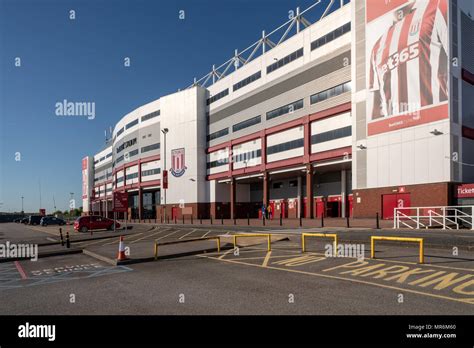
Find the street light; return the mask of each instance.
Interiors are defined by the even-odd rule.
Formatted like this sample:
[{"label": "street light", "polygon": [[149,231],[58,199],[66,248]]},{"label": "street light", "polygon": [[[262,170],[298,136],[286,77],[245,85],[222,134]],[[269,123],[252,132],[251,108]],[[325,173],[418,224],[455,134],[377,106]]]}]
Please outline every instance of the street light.
[{"label": "street light", "polygon": [[[165,128],[160,131],[164,134],[163,154],[164,152],[163,165],[164,171],[166,171],[166,136],[169,130],[168,128]],[[164,221],[166,224],[166,188],[162,185],[164,192]],[[167,187],[167,184],[166,185]]]},{"label": "street light", "polygon": [[24,196],[21,196],[22,204],[22,209],[21,210],[22,214],[24,214],[24,210],[23,206],[24,208],[23,204]]}]

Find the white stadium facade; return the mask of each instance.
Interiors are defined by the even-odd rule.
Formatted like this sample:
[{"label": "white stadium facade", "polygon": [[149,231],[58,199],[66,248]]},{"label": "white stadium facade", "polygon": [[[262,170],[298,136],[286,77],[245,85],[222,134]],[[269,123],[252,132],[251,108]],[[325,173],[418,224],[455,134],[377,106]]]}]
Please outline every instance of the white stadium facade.
[{"label": "white stadium facade", "polygon": [[[110,139],[103,150],[82,160],[84,213],[112,216],[113,192],[128,192],[128,219],[159,219],[166,215],[173,219],[191,215],[195,218],[258,218],[262,205],[272,206],[274,214],[283,218],[354,217],[373,217],[377,212],[385,219],[393,218],[393,207],[442,206],[474,202],[474,144],[474,7],[470,0],[343,0],[316,3],[303,11],[295,9],[294,17],[271,33],[263,33],[257,42],[243,51],[238,51],[224,64],[213,67],[211,72],[184,89],[141,106],[122,117],[115,126]],[[306,17],[312,11],[320,11],[319,19],[310,23]]]}]

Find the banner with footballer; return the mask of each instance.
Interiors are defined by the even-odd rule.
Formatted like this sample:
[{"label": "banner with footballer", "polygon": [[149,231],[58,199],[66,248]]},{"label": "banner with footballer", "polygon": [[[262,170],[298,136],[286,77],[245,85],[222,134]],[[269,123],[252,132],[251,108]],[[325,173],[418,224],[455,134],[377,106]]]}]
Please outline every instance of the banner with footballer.
[{"label": "banner with footballer", "polygon": [[448,41],[447,18],[448,0],[366,0],[366,36],[367,82],[368,95],[367,104],[368,136],[435,121],[448,118]]}]

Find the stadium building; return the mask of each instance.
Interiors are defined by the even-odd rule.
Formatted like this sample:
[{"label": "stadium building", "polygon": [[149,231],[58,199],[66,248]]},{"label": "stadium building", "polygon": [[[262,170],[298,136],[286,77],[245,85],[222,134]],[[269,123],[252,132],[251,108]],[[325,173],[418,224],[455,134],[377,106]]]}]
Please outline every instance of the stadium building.
[{"label": "stadium building", "polygon": [[[474,140],[474,7],[469,0],[378,0],[336,1],[319,1],[302,12],[296,8],[293,18],[272,32],[263,34],[257,42],[243,51],[236,51],[230,59],[187,88],[141,106],[122,117],[115,126],[106,147],[96,154],[82,159],[83,185],[83,206],[85,212],[112,216],[112,196],[114,192],[128,192],[128,217],[136,219],[160,218],[166,214],[172,218],[191,215],[195,218],[254,218],[259,216],[262,205],[273,207],[273,216],[286,218],[347,217],[373,217],[377,212],[385,219],[392,219],[394,207],[441,206],[471,202],[474,197]],[[311,13],[318,13],[318,18],[312,22],[308,18]]]}]

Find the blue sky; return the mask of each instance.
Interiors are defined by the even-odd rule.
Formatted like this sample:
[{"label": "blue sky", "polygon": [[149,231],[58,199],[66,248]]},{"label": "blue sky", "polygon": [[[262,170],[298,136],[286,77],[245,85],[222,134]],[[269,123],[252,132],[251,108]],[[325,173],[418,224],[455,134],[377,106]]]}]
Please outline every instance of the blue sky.
[{"label": "blue sky", "polygon": [[[53,196],[58,209],[67,210],[71,191],[81,207],[81,159],[86,155],[92,155],[104,146],[104,130],[114,125],[124,115],[139,106],[190,85],[195,77],[199,78],[209,72],[212,64],[219,65],[231,57],[235,49],[243,49],[258,40],[262,30],[269,32],[288,20],[288,11],[297,7],[306,8],[315,0],[215,0],[157,1],[147,0],[88,0],[78,1],[56,0],[0,0],[0,204],[0,211],[21,211],[21,195],[24,195],[24,211],[37,211],[40,207],[40,182],[42,200],[41,204],[49,213],[54,209]],[[65,100],[76,102],[95,102],[96,115],[93,121],[83,117],[58,117],[55,113],[55,103]],[[127,68],[123,64],[125,56],[131,58],[131,66]],[[69,20],[70,9],[76,12],[76,20]],[[21,67],[15,67],[15,57],[21,58]],[[179,19],[179,10],[184,10],[185,20]],[[20,162],[15,159],[17,151],[21,156]]]}]

